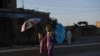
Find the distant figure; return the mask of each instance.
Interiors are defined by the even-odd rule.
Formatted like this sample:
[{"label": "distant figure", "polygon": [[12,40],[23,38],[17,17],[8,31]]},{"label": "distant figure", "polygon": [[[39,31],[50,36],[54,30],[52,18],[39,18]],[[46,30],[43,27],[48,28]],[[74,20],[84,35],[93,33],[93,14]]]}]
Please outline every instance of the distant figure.
[{"label": "distant figure", "polygon": [[70,30],[68,30],[67,33],[67,44],[71,44],[72,34]]},{"label": "distant figure", "polygon": [[54,44],[53,46],[54,42],[53,39],[54,41],[53,35],[53,31],[51,26],[50,25],[46,25],[46,34],[45,38],[47,49],[47,55],[49,56],[53,56],[53,52]]}]

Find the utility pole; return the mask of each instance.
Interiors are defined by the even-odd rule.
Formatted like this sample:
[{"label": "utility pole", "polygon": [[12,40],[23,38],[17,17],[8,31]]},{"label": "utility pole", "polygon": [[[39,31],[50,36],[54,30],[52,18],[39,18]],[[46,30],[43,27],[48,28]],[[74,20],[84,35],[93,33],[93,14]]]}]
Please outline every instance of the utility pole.
[{"label": "utility pole", "polygon": [[22,0],[22,7],[24,10],[24,1]]}]

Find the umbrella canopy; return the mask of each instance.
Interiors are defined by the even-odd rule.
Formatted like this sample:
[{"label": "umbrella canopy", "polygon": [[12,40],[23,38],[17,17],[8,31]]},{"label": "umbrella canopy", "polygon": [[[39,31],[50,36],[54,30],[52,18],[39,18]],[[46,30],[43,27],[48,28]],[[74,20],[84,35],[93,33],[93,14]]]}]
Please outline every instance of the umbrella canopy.
[{"label": "umbrella canopy", "polygon": [[41,21],[41,18],[31,18],[33,19],[29,19],[24,22],[21,28],[21,32],[23,32],[28,29],[32,27]]},{"label": "umbrella canopy", "polygon": [[63,42],[65,38],[65,30],[63,26],[61,25],[63,24],[58,23],[58,25],[57,23],[54,31],[55,39],[59,45],[60,44],[63,43]]}]

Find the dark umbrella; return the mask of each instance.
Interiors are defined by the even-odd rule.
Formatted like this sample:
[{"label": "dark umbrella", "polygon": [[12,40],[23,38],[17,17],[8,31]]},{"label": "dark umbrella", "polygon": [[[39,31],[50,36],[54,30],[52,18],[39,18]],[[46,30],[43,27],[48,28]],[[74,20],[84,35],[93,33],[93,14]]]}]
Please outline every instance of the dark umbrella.
[{"label": "dark umbrella", "polygon": [[21,32],[23,32],[32,27],[41,21],[41,18],[31,18],[33,19],[29,19],[24,22],[21,28]]}]

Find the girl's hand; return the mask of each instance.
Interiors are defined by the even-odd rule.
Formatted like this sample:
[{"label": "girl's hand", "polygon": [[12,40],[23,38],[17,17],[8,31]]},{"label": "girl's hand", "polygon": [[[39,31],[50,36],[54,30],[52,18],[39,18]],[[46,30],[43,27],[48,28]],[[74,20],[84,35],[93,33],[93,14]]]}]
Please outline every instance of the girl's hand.
[{"label": "girl's hand", "polygon": [[47,32],[48,36],[52,36],[54,34],[51,32]]}]

